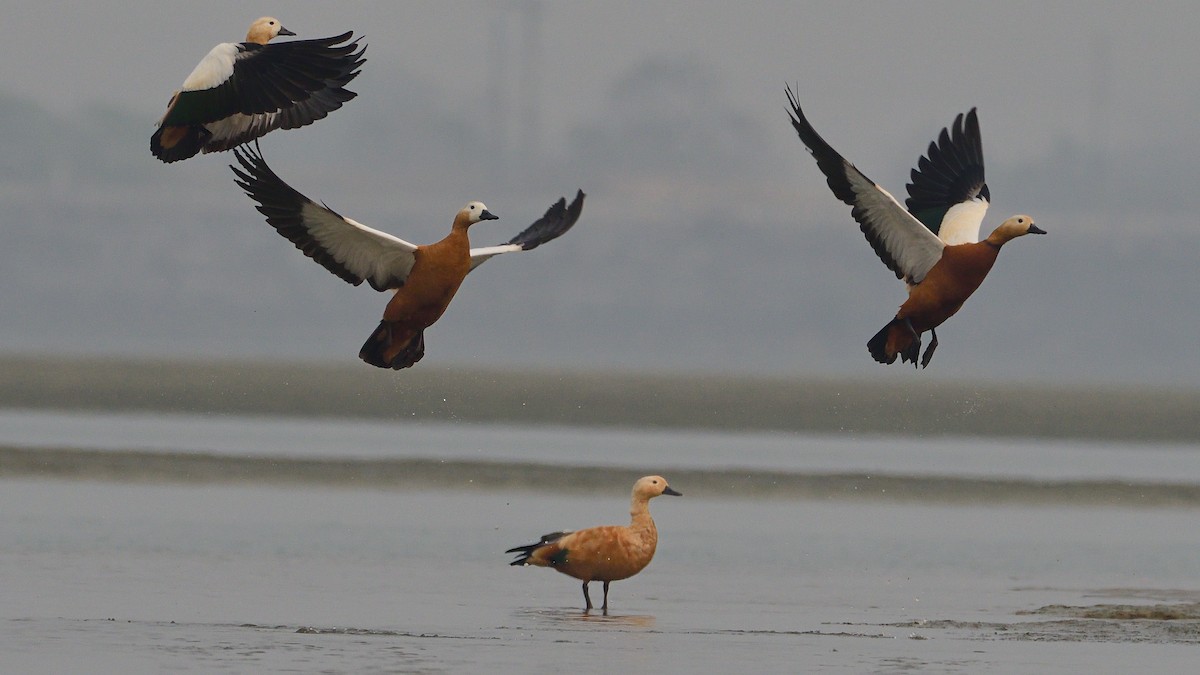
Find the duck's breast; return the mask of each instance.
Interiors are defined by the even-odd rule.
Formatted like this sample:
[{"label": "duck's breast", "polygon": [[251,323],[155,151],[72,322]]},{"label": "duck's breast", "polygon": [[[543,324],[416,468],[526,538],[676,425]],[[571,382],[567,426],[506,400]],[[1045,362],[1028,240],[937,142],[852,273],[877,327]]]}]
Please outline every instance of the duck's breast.
[{"label": "duck's breast", "polygon": [[470,269],[469,246],[443,246],[444,242],[419,248],[414,253],[415,262],[406,282],[396,293],[385,312],[385,320],[406,320],[427,326],[432,324],[444,313]]},{"label": "duck's breast", "polygon": [[995,262],[997,250],[984,242],[946,247],[940,260],[930,271],[921,283],[911,287],[909,299],[903,304],[897,317],[910,319],[915,329],[922,332],[938,326],[956,313],[981,284]]}]

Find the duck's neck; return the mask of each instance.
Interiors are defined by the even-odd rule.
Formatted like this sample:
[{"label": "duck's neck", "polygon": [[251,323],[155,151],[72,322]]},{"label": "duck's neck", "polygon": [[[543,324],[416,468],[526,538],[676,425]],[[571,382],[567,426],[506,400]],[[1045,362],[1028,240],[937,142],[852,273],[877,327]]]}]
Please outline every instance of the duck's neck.
[{"label": "duck's neck", "polygon": [[640,498],[635,496],[632,500],[630,513],[631,517],[631,528],[636,530],[643,529],[654,530],[655,526],[648,509],[648,500],[644,498]]},{"label": "duck's neck", "polygon": [[452,224],[450,236],[452,238],[459,238],[469,243],[468,230],[471,224],[466,217],[456,217]]},{"label": "duck's neck", "polygon": [[440,243],[465,251],[469,251],[470,244],[467,225],[462,225],[456,220],[450,232]]},{"label": "duck's neck", "polygon": [[247,34],[245,42],[262,45],[266,45],[274,37],[267,31],[260,28],[252,28]]},{"label": "duck's neck", "polygon": [[1016,236],[1003,227],[999,227],[990,234],[990,235],[982,241],[998,251],[1005,243],[1012,240]]}]

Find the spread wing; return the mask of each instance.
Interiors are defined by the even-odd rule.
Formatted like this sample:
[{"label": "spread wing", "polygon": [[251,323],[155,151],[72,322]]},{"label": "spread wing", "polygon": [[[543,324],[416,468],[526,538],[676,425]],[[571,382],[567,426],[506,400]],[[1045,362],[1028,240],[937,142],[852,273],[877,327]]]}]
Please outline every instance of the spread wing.
[{"label": "spread wing", "polygon": [[950,129],[943,129],[936,142],[931,142],[926,155],[919,158],[918,167],[911,171],[911,182],[907,186],[909,197],[905,203],[910,213],[947,244],[976,243],[979,239],[979,229],[990,201],[990,192],[985,181],[981,136],[976,110],[972,108],[966,115],[959,114]]},{"label": "spread wing", "polygon": [[346,59],[343,74],[325,81],[322,89],[312,92],[311,96],[278,111],[248,115],[236,114],[206,125],[211,135],[202,147],[205,153],[224,151],[258,138],[275,129],[293,129],[302,127],[324,118],[358,95],[343,87],[360,73],[358,69],[366,59]]},{"label": "spread wing", "polygon": [[563,197],[548,209],[544,215],[504,245],[471,249],[471,270],[492,257],[505,253],[531,250],[564,234],[577,222],[582,210],[585,195],[580,189],[569,207]]},{"label": "spread wing", "polygon": [[195,68],[171,103],[161,122],[160,126],[181,126],[210,123],[238,114],[253,115],[278,112],[309,99],[317,92],[339,88],[357,75],[357,69],[364,61],[357,39],[347,43],[353,32],[331,37],[261,45],[254,43],[224,43],[214,48]]},{"label": "spread wing", "polygon": [[257,209],[265,216],[268,223],[306,255],[353,286],[366,281],[377,290],[395,289],[403,285],[414,264],[415,245],[342,216],[322,205],[317,204],[286,184],[273,172],[259,153],[244,146],[233,151],[242,168],[231,166],[236,176],[236,184],[258,203]]},{"label": "spread wing", "polygon": [[789,86],[787,93],[791,109],[790,114],[792,124],[801,139],[815,159],[835,196],[852,207],[852,216],[881,260],[900,278],[911,284],[919,283],[940,258],[945,244],[899,204],[892,195],[869,179],[825,142],[806,119],[794,94]]}]

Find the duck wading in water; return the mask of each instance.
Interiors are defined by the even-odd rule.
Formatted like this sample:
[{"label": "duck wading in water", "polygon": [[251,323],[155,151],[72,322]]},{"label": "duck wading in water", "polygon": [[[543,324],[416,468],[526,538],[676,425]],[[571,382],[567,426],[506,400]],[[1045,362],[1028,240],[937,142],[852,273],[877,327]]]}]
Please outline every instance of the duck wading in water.
[{"label": "duck wading in water", "polygon": [[602,581],[604,596],[602,610],[607,615],[609,586],[611,582],[628,578],[638,573],[648,565],[654,556],[658,539],[657,530],[648,508],[649,500],[660,495],[682,496],[660,476],[647,476],[638,480],[633,487],[631,505],[631,523],[627,526],[603,526],[574,531],[555,532],[542,536],[538,542],[510,549],[505,552],[521,554],[509,564],[516,566],[531,565],[549,567],[583,582],[582,586],[586,612],[593,608],[589,592],[589,582]]}]

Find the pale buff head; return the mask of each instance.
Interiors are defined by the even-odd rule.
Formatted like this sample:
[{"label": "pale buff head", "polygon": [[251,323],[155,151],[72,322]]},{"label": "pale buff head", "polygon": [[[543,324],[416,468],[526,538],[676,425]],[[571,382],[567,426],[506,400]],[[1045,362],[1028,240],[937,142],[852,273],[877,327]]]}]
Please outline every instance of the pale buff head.
[{"label": "pale buff head", "polygon": [[635,482],[633,489],[633,498],[636,500],[645,500],[665,494],[675,496],[681,496],[681,493],[671,488],[665,478],[653,475],[641,478]]},{"label": "pale buff head", "polygon": [[1026,215],[1017,215],[1009,218],[999,225],[988,238],[989,242],[999,245],[1015,238],[1029,234],[1047,234],[1044,230],[1037,227],[1031,217]]},{"label": "pale buff head", "polygon": [[495,220],[499,218],[487,210],[486,204],[478,201],[471,201],[456,215],[456,223],[461,223],[467,226],[471,225],[482,220]]},{"label": "pale buff head", "polygon": [[283,27],[280,21],[272,17],[261,17],[252,23],[247,33],[246,41],[249,42],[265,45],[272,39],[280,35],[289,36],[294,36],[295,33]]}]

